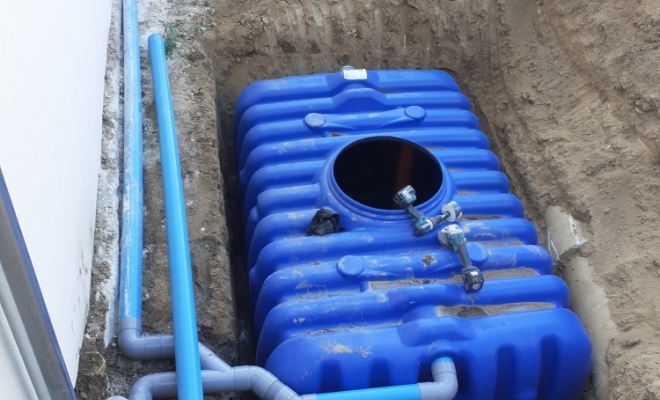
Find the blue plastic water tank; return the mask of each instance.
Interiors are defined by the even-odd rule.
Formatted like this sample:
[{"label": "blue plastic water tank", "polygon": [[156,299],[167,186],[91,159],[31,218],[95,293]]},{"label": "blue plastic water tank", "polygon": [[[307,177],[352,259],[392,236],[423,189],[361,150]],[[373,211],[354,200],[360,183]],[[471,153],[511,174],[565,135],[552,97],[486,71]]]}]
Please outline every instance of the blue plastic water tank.
[{"label": "blue plastic water tank", "polygon": [[[467,100],[451,77],[442,71],[371,71],[348,69],[339,72],[256,82],[244,90],[237,102],[235,120],[235,146],[244,221],[258,362],[300,394],[317,393],[407,384],[431,380],[430,364],[439,357],[450,356],[456,364],[459,382],[458,399],[572,399],[578,396],[590,370],[591,344],[580,320],[568,309],[569,293],[563,281],[552,274],[552,258],[538,243],[536,228],[524,218],[523,204],[509,192],[509,184]],[[413,220],[391,200],[402,184],[411,184],[419,194],[417,208],[428,216],[440,215],[442,205],[454,200],[462,206],[464,217],[458,224],[465,234],[471,263],[483,271],[486,281],[481,291],[466,293],[460,281],[461,262],[456,253],[440,244],[436,233],[447,223],[421,238],[413,235]],[[337,214],[342,230],[321,236],[306,233],[316,212],[323,207]]]}]

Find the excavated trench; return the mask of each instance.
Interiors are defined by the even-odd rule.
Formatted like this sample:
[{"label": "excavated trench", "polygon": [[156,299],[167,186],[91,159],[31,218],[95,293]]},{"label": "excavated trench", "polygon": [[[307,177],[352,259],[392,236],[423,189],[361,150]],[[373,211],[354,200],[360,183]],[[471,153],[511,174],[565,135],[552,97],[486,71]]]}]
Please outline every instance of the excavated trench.
[{"label": "excavated trench", "polygon": [[[533,136],[529,135],[509,98],[509,76],[505,75],[498,43],[501,35],[511,37],[507,32],[498,32],[498,5],[487,2],[366,2],[355,1],[341,2],[309,1],[305,2],[251,1],[231,10],[234,15],[230,29],[222,16],[212,40],[206,41],[206,51],[212,55],[219,126],[219,151],[222,173],[225,179],[225,200],[232,249],[230,253],[237,308],[237,318],[243,337],[249,337],[250,316],[243,238],[238,200],[233,141],[233,111],[236,99],[244,87],[258,80],[339,70],[344,65],[370,69],[440,69],[451,73],[469,97],[494,150],[502,162],[503,170],[511,178],[512,191],[525,202],[528,216],[543,234],[543,212],[547,204],[559,204],[572,208],[569,198],[561,190],[553,171],[544,167],[540,161],[547,156]],[[243,343],[239,356],[243,362],[251,362],[251,338]],[[535,17],[537,5],[527,2],[528,13]],[[592,383],[586,387],[584,399],[594,395]],[[389,194],[384,205],[372,205],[388,208],[391,202]],[[515,136],[524,137],[522,144],[514,142]],[[381,163],[384,158],[361,161]],[[378,154],[387,154],[389,149],[380,149]],[[378,170],[388,169],[384,163]],[[533,29],[529,20],[527,29]]]},{"label": "excavated trench", "polygon": [[[612,325],[610,338],[594,348],[602,363],[596,365],[597,385],[589,381],[582,399],[660,399],[660,341],[655,333],[659,326],[660,251],[656,247],[660,225],[656,197],[660,190],[660,149],[657,130],[660,81],[656,6],[641,0],[632,8],[610,0],[596,4],[585,0],[456,0],[452,1],[396,0],[223,0],[179,3],[150,0],[144,6],[143,33],[176,31],[177,48],[169,59],[186,191],[201,339],[233,364],[253,363],[247,278],[233,146],[233,111],[238,95],[245,86],[258,80],[339,70],[344,65],[370,69],[442,69],[453,75],[470,100],[511,184],[511,191],[525,203],[527,217],[537,225],[543,244],[547,234],[544,216],[549,206],[559,206],[573,217],[587,242],[561,256],[556,268],[572,288],[581,288],[581,279],[604,294],[599,309],[579,305],[592,303],[590,290],[573,290],[573,306],[586,322],[591,337],[598,338],[604,319]],[[147,210],[145,234],[145,327],[152,332],[171,331],[168,288],[165,252],[161,192],[151,90],[148,75],[145,80],[145,197]],[[132,362],[99,342],[101,319],[90,318],[77,390],[94,399],[126,390],[137,377],[153,371],[173,368],[169,362]],[[92,356],[100,353],[108,366],[99,374]],[[98,299],[91,302],[92,316],[108,308]],[[572,262],[579,258],[587,266],[577,273]],[[230,398],[234,395],[216,395],[207,398]],[[97,261],[95,275],[103,274]]]},{"label": "excavated trench", "polygon": [[[634,361],[634,353],[655,354],[652,328],[643,321],[637,310],[621,321],[621,315],[645,300],[626,301],[627,291],[636,290],[644,279],[632,278],[626,260],[644,276],[657,267],[653,248],[638,248],[635,255],[625,248],[606,245],[616,241],[615,225],[606,214],[617,210],[643,223],[657,223],[657,214],[648,212],[650,197],[657,186],[657,135],[651,125],[657,118],[655,96],[634,80],[636,76],[650,76],[648,62],[632,67],[631,60],[642,57],[640,48],[657,53],[657,38],[648,32],[658,23],[649,6],[640,1],[634,14],[614,4],[591,5],[584,1],[459,1],[437,2],[413,1],[310,1],[292,2],[263,0],[243,2],[239,7],[218,8],[221,19],[206,47],[212,57],[218,107],[221,123],[221,154],[227,158],[223,170],[225,177],[234,176],[231,143],[233,105],[241,89],[256,80],[337,70],[344,65],[370,69],[442,69],[451,73],[470,99],[511,183],[513,192],[524,201],[528,218],[535,222],[544,240],[546,233],[544,215],[549,206],[559,206],[581,223],[588,242],[577,253],[596,267],[585,272],[592,285],[607,294],[604,312],[588,307],[576,307],[578,313],[591,312],[595,315],[581,316],[590,322],[591,334],[602,325],[614,325],[626,334],[609,342],[594,334],[601,363],[596,365],[598,390],[587,390],[585,396],[620,398],[656,396],[653,382]],[[630,187],[630,181],[640,193],[631,200],[636,210],[630,213],[616,187]],[[574,302],[592,304],[602,300],[585,299],[584,290],[574,290]],[[633,233],[643,243],[656,235],[644,228]],[[558,264],[559,275],[567,265],[574,269],[569,258],[562,258]],[[638,48],[626,46],[620,35],[628,35]],[[565,275],[572,287],[579,283],[571,273]],[[630,68],[622,73],[616,60]],[[233,179],[226,194],[234,192]],[[241,274],[234,268],[236,278],[242,280]],[[645,350],[636,346],[644,340]],[[652,286],[659,286],[654,276]],[[649,293],[639,293],[643,300]]]}]

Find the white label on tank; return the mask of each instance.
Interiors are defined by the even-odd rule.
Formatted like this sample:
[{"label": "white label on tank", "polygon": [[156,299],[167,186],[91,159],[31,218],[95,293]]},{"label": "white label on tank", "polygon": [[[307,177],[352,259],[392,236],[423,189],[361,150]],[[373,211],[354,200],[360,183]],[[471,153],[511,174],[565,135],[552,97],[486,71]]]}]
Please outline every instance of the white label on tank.
[{"label": "white label on tank", "polygon": [[348,80],[363,80],[367,79],[367,70],[365,69],[346,69],[348,70],[343,70],[343,74],[345,79]]}]

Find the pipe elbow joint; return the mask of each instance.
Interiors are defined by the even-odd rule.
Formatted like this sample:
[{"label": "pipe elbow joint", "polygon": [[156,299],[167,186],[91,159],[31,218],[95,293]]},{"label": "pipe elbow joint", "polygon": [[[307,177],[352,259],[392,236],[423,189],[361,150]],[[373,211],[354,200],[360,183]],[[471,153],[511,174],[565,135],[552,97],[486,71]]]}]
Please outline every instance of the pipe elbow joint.
[{"label": "pipe elbow joint", "polygon": [[120,349],[127,357],[137,360],[171,358],[174,354],[174,340],[173,335],[142,335],[142,325],[140,320],[136,318],[123,318],[119,324],[118,341]]},{"label": "pipe elbow joint", "polygon": [[155,379],[154,380],[154,375],[147,375],[137,380],[132,386],[129,393],[129,400],[152,400],[153,396]]},{"label": "pipe elbow joint", "polygon": [[432,367],[432,371],[434,382],[418,383],[421,394],[421,400],[449,400],[454,399],[458,391],[458,384],[456,370],[453,362],[450,358],[442,357],[433,362]]},{"label": "pipe elbow joint", "polygon": [[246,391],[250,390],[263,400],[300,400],[299,396],[268,371],[259,367],[247,366],[233,368],[235,386],[237,391]]},{"label": "pipe elbow joint", "polygon": [[123,319],[120,323],[118,335],[118,345],[123,354],[129,358],[139,360],[144,358],[144,352],[143,350],[144,346],[140,344],[142,337],[141,324],[125,324]]},{"label": "pipe elbow joint", "polygon": [[421,400],[450,400],[454,399],[457,393],[458,389],[458,385],[456,381],[452,382],[445,382],[441,383],[431,382],[420,383],[418,384],[421,394]]}]

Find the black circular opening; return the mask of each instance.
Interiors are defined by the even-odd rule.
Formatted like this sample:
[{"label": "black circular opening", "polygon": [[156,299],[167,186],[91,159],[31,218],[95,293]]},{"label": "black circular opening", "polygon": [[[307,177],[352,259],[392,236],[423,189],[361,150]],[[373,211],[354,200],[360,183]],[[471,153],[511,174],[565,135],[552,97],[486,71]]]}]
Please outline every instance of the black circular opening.
[{"label": "black circular opening", "polygon": [[413,186],[417,195],[417,204],[421,204],[427,201],[437,193],[441,186],[443,178],[440,166],[431,153],[419,145],[402,139],[378,137],[357,141],[344,149],[336,158],[333,171],[335,180],[340,189],[353,200],[370,207],[380,209],[398,209],[393,200],[394,195],[401,189],[407,185]]}]

